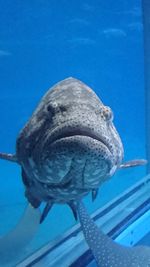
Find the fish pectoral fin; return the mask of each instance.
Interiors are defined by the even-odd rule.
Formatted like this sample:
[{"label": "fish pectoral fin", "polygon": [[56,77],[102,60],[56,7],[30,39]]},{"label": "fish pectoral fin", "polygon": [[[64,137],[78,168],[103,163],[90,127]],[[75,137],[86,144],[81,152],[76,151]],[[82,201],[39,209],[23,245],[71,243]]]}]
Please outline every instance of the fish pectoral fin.
[{"label": "fish pectoral fin", "polygon": [[123,163],[119,166],[119,169],[125,168],[134,167],[145,165],[149,162],[148,161],[144,159],[133,159],[135,160],[131,160]]},{"label": "fish pectoral fin", "polygon": [[15,154],[1,153],[0,154],[0,159],[7,160],[13,162],[18,163],[18,162],[17,158]]},{"label": "fish pectoral fin", "polygon": [[51,202],[47,202],[47,203],[42,213],[40,220],[40,224],[43,222],[46,217],[48,213],[51,209],[53,205],[53,203]]}]

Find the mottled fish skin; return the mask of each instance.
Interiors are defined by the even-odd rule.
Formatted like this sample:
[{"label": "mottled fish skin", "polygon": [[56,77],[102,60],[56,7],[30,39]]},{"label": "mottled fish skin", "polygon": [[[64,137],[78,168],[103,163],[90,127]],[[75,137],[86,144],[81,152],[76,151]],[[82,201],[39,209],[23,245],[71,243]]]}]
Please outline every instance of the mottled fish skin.
[{"label": "mottled fish skin", "polygon": [[[33,217],[31,214],[29,220],[36,229],[37,223],[43,221],[54,203],[67,203],[71,208],[76,219],[78,213],[81,224],[86,240],[94,255],[99,267],[150,267],[150,249],[145,247],[141,247],[129,249],[115,243],[100,231],[87,213],[82,203],[77,201],[90,191],[92,191],[92,199],[95,199],[100,185],[112,176],[117,169],[140,165],[147,163],[142,160],[131,161],[122,164],[123,154],[123,147],[119,136],[113,124],[113,115],[111,109],[103,105],[101,101],[91,89],[79,80],[73,78],[69,78],[55,85],[52,89],[50,89],[42,99],[39,105],[19,135],[16,144],[16,155],[10,154],[0,153],[0,158],[20,164],[22,169],[22,177],[26,190],[25,194],[28,200],[35,209],[44,201],[47,203],[40,219],[38,213],[36,217],[36,224],[33,224]],[[33,230],[27,229],[27,238],[32,237]],[[6,248],[10,247],[5,237]],[[15,233],[19,236],[20,226]],[[26,220],[21,226],[26,228]],[[2,247],[2,253],[5,251]],[[0,242],[2,246],[4,242]]]},{"label": "mottled fish skin", "polygon": [[103,182],[111,177],[122,162],[123,154],[123,147],[119,136],[113,124],[113,114],[110,108],[105,106],[94,92],[94,91],[82,82],[73,78],[67,78],[54,86],[45,94],[37,108],[19,135],[16,146],[16,155],[18,163],[22,166],[23,180],[26,187],[26,196],[31,204],[35,207],[39,206],[42,201],[56,203],[66,203],[81,198],[93,189],[96,190]]},{"label": "mottled fish skin", "polygon": [[94,256],[97,263],[97,266],[102,267],[150,267],[150,247],[143,246],[133,247],[131,248],[120,245],[115,242],[101,231],[87,213],[87,212],[82,202],[77,203],[77,209],[81,225],[84,235],[85,239],[87,242]]}]

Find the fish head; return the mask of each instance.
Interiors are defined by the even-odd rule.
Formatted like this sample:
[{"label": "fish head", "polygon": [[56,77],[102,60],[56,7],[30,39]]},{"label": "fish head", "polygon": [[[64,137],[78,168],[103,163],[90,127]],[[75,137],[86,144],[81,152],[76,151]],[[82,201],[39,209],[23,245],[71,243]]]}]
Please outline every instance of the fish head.
[{"label": "fish head", "polygon": [[66,199],[65,193],[69,199],[76,199],[76,197],[88,192],[93,189],[97,188],[107,179],[112,176],[122,161],[123,155],[123,145],[113,123],[113,112],[109,107],[105,106],[92,89],[77,79],[69,78],[58,83],[50,90],[45,95],[29,121],[20,134],[17,143],[17,154],[25,171],[30,178],[36,182],[42,183],[54,191],[53,196],[59,195],[60,200]]}]

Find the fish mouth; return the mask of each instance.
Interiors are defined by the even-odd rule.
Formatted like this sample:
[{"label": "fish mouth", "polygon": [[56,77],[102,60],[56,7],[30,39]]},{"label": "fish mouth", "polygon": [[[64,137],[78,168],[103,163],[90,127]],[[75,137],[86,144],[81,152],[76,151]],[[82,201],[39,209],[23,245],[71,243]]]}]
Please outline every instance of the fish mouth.
[{"label": "fish mouth", "polygon": [[[55,184],[58,189],[61,184],[66,188],[66,183],[69,182],[72,186],[72,181],[74,181],[73,184],[74,188],[78,188],[78,190],[85,189],[88,191],[99,186],[101,180],[105,180],[108,176],[114,164],[114,159],[110,146],[109,148],[108,139],[102,136],[92,129],[85,127],[63,127],[59,126],[54,129],[50,132],[47,132],[47,136],[42,143],[41,149],[41,153],[35,153],[37,160],[36,160],[40,174],[37,179],[41,181],[45,181],[53,186]],[[70,188],[68,183],[67,187]]]},{"label": "fish mouth", "polygon": [[67,128],[63,128],[60,130],[58,130],[50,134],[52,135],[48,138],[49,140],[49,142],[47,143],[51,144],[62,139],[66,139],[70,137],[74,137],[78,136],[85,137],[90,137],[90,138],[99,142],[105,146],[109,151],[112,155],[112,152],[110,148],[110,146],[106,140],[101,136],[98,133],[94,132],[94,130],[87,128],[81,127],[83,128],[80,127],[76,128],[71,128],[65,129]]}]

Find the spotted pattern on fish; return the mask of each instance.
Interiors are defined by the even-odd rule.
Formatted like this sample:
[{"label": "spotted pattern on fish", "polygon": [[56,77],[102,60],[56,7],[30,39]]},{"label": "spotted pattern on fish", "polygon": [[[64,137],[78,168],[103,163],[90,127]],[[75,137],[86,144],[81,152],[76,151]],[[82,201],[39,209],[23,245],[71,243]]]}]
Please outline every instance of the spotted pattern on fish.
[{"label": "spotted pattern on fish", "polygon": [[[44,220],[48,213],[54,203],[67,203],[73,212],[76,220],[78,212],[81,224],[86,240],[94,255],[99,267],[150,267],[150,248],[143,247],[131,248],[126,248],[115,243],[100,231],[87,213],[81,201],[82,197],[92,191],[92,200],[96,198],[99,186],[113,175],[118,168],[124,168],[146,164],[144,159],[138,159],[122,163],[123,155],[123,147],[119,136],[113,124],[113,114],[110,108],[105,106],[92,89],[77,79],[69,78],[58,83],[46,93],[30,119],[20,133],[17,139],[16,146],[16,154],[0,153],[0,158],[21,164],[23,182],[25,186],[25,194],[28,200],[34,208],[38,208],[42,201],[47,202],[40,219],[40,223]],[[27,234],[30,236],[30,230]],[[33,218],[31,215],[31,222]]]},{"label": "spotted pattern on fish", "polygon": [[85,238],[94,256],[98,266],[101,267],[150,267],[150,247],[142,246],[133,247],[131,248],[120,245],[116,243],[99,229],[94,222],[90,217],[87,212],[82,202],[80,201],[77,206],[78,214],[79,214],[79,218]]},{"label": "spotted pattern on fish", "polygon": [[97,189],[105,180],[109,179],[120,165],[123,157],[123,147],[119,136],[113,124],[113,114],[110,108],[104,105],[92,89],[79,80],[72,78],[68,78],[53,86],[45,95],[34,112],[30,119],[20,133],[17,140],[16,149],[16,156],[19,163],[22,167],[22,173],[23,179],[26,189],[26,196],[31,204],[36,208],[42,201],[56,203],[67,203],[81,198],[92,190]]}]

